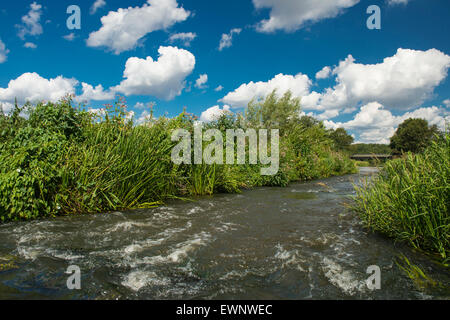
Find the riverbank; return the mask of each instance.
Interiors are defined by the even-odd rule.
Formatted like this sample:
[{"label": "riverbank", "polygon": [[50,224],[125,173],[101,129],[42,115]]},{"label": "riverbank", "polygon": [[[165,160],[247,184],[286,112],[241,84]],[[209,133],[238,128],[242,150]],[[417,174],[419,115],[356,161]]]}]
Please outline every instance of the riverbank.
[{"label": "riverbank", "polygon": [[372,230],[386,235],[398,241],[407,243],[413,247],[424,251],[435,257],[448,267],[450,260],[450,217],[449,213],[450,197],[450,136],[447,132],[444,137],[434,142],[423,154],[407,154],[403,158],[387,162],[378,176],[373,181],[358,188],[353,209],[358,212],[367,227]]},{"label": "riverbank", "polygon": [[332,141],[322,124],[305,121],[299,117],[300,103],[288,93],[279,99],[273,94],[264,101],[251,105],[245,115],[225,115],[214,122],[207,124],[207,128],[218,129],[225,134],[227,129],[276,128],[280,129],[280,165],[278,173],[273,176],[261,176],[262,165],[175,165],[171,158],[171,152],[176,143],[171,140],[173,130],[182,128],[192,133],[196,118],[185,112],[175,118],[150,118],[144,123],[137,125],[128,116],[125,103],[121,98],[114,106],[108,106],[101,116],[74,108],[69,98],[56,104],[50,103],[17,108],[8,116],[0,115],[0,216],[2,222],[14,220],[28,220],[45,217],[85,214],[154,207],[169,199],[217,193],[237,193],[244,189],[262,186],[285,186],[294,181],[304,181],[357,172],[354,163],[345,155],[334,150]]}]

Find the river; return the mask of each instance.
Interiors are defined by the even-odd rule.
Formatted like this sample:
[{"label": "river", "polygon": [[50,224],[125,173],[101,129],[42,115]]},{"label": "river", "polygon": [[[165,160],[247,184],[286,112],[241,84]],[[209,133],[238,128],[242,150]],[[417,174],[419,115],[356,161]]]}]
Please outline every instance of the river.
[{"label": "river", "polygon": [[[290,185],[286,188],[261,188],[245,191],[240,194],[223,194],[199,198],[192,202],[172,201],[161,207],[152,209],[11,223],[0,225],[0,295],[0,299],[327,299],[448,299],[450,279],[448,270],[432,262],[423,255],[382,236],[367,232],[362,226],[357,216],[344,206],[354,192],[353,184],[358,183],[376,173],[376,169],[362,168],[359,174]],[[400,254],[405,254],[413,262],[420,265],[431,277],[441,283],[441,287],[419,289],[394,262]],[[69,275],[64,273],[71,264],[81,269],[81,290],[69,290],[66,285]],[[371,291],[366,284],[368,266],[377,265],[381,271],[381,289]]]}]

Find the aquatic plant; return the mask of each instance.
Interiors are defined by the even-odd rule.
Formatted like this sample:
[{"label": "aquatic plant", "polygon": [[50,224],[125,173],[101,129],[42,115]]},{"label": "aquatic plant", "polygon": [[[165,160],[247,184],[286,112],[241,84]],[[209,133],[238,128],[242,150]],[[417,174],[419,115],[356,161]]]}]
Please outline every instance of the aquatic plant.
[{"label": "aquatic plant", "polygon": [[430,287],[442,286],[441,284],[433,279],[428,275],[417,265],[411,263],[407,257],[402,254],[399,258],[395,260],[396,265],[412,280],[415,285],[419,290],[423,290]]}]

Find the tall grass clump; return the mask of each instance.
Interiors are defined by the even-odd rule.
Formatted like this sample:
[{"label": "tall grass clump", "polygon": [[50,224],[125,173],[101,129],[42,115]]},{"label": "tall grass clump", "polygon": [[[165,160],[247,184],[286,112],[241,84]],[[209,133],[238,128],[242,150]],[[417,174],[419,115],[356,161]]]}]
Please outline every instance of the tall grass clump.
[{"label": "tall grass clump", "polygon": [[408,243],[414,247],[438,256],[445,263],[449,263],[450,243],[450,218],[449,214],[450,194],[450,139],[448,131],[444,137],[435,142],[421,154],[407,154],[403,158],[387,162],[378,177],[362,186],[357,188],[357,194],[354,208],[359,214],[367,227],[374,231],[380,232],[395,239]]}]

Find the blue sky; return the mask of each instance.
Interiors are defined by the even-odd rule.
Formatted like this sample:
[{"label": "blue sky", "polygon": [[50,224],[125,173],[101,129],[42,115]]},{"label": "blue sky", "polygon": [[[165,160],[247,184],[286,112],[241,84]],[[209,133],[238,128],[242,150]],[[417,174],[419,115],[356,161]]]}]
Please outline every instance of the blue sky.
[{"label": "blue sky", "polygon": [[[281,93],[289,89],[302,99],[303,112],[318,117],[330,128],[344,127],[355,136],[356,141],[387,143],[399,123],[408,117],[422,117],[441,127],[449,120],[450,82],[447,75],[450,64],[449,20],[450,4],[447,0],[337,0],[236,0],[220,1],[198,0],[92,0],[28,1],[19,0],[0,4],[0,102],[7,111],[16,96],[19,101],[57,100],[67,92],[75,94],[78,102],[86,101],[88,106],[96,111],[112,100],[115,94],[124,95],[138,122],[148,114],[147,104],[155,102],[155,115],[176,116],[186,107],[207,122],[224,111],[242,112],[247,102],[254,96],[262,97],[276,88]],[[66,21],[70,15],[65,12],[70,4],[81,8],[81,30],[68,30]],[[381,10],[381,30],[369,30],[365,23],[370,16],[366,11],[370,5],[378,5]]]}]

